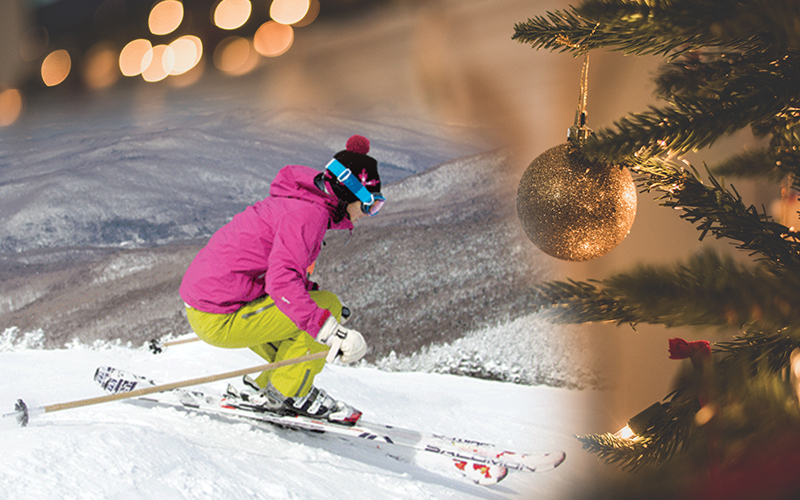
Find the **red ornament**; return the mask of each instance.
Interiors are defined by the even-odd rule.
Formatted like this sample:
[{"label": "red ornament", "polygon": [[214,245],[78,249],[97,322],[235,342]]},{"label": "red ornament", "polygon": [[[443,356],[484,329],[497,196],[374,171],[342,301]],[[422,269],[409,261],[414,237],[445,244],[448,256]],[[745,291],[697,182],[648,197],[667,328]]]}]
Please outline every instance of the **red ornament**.
[{"label": "red ornament", "polygon": [[367,154],[370,149],[370,144],[369,140],[365,137],[360,135],[353,135],[347,140],[346,145],[346,150],[352,152],[362,154]]}]

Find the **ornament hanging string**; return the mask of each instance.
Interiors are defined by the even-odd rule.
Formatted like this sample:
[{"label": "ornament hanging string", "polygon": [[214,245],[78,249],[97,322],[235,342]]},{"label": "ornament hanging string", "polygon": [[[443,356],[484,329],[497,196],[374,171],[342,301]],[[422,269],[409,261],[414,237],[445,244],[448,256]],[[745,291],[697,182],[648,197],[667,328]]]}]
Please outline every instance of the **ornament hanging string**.
[{"label": "ornament hanging string", "polygon": [[589,54],[588,49],[584,54],[584,61],[582,67],[580,90],[580,97],[578,107],[579,114],[578,116],[579,120],[575,125],[581,128],[586,127],[586,109],[588,90],[588,76]]},{"label": "ornament hanging string", "polygon": [[[584,60],[582,66],[580,88],[580,92],[578,104],[578,108],[576,112],[574,126],[569,130],[568,137],[581,143],[586,140],[591,131],[586,125],[586,112],[588,89],[589,49],[587,45],[583,45],[579,43],[571,42],[567,37],[561,36],[559,41],[568,46],[577,49],[584,54]],[[591,37],[599,26],[598,22],[584,41]]]}]

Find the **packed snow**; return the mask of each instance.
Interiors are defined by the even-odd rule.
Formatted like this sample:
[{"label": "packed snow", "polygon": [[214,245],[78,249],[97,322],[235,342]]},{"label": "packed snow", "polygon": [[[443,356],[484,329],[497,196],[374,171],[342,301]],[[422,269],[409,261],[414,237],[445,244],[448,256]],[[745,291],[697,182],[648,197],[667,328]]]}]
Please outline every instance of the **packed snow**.
[{"label": "packed snow", "polygon": [[[221,420],[167,408],[148,408],[125,400],[32,415],[28,427],[19,427],[12,415],[1,419],[0,428],[3,453],[0,457],[0,490],[5,498],[47,499],[56,498],[95,499],[200,499],[223,498],[284,499],[396,498],[401,499],[465,499],[566,498],[574,488],[590,481],[596,460],[581,449],[574,435],[594,431],[586,426],[584,406],[597,392],[515,384],[453,375],[415,372],[386,372],[366,365],[329,365],[317,379],[317,385],[364,411],[365,420],[490,442],[517,451],[565,450],[568,458],[558,469],[543,473],[512,473],[496,486],[480,486],[440,470],[425,468],[426,456],[417,464],[401,463],[373,450],[325,436]],[[18,397],[34,408],[103,395],[91,378],[97,365],[113,366],[147,376],[161,382],[171,382],[260,365],[264,362],[248,350],[224,350],[196,342],[169,347],[156,356],[145,346],[99,343],[89,346],[75,342],[61,350],[40,349],[42,332],[23,333],[9,328],[0,339],[0,413],[11,414]],[[223,391],[228,382],[241,387],[239,379],[201,386],[207,390]]]}]

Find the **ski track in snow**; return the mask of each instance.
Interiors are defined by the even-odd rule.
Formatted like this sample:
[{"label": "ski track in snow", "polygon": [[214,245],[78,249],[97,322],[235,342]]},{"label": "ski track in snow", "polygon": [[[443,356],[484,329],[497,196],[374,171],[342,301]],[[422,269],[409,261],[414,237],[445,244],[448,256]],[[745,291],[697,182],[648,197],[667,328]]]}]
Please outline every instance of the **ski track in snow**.
[{"label": "ski track in snow", "polygon": [[[326,436],[250,425],[164,408],[148,408],[125,400],[31,416],[30,426],[19,428],[12,417],[0,420],[0,439],[4,451],[0,459],[0,490],[5,498],[46,499],[201,499],[224,498],[287,499],[395,498],[400,499],[476,499],[565,498],[572,487],[588,482],[596,460],[581,449],[573,435],[596,431],[585,427],[583,405],[600,393],[538,386],[526,386],[440,374],[380,371],[369,367],[328,366],[317,379],[318,385],[364,411],[365,420],[491,442],[518,451],[564,449],[568,459],[554,471],[534,474],[512,473],[502,482],[492,487],[477,486],[466,480],[388,458],[378,452]],[[75,343],[63,350],[44,350],[20,344],[0,350],[0,413],[10,413],[18,397],[33,408],[103,395],[91,378],[97,365],[112,365],[165,383],[258,365],[263,361],[248,350],[222,350],[199,342],[170,348],[155,356],[145,348],[103,344],[88,346]],[[222,392],[228,382],[220,382],[201,387]],[[421,465],[440,458],[426,455],[417,459]],[[240,380],[229,381],[240,387]]]}]

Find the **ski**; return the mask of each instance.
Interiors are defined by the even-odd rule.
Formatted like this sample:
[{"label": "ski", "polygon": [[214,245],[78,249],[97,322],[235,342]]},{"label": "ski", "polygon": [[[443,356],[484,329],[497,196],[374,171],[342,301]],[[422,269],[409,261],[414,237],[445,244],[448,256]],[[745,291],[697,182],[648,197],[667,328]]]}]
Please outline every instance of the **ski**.
[{"label": "ski", "polygon": [[[418,454],[424,463],[434,461],[444,465],[444,472],[463,476],[481,485],[496,484],[507,476],[509,471],[530,472],[544,472],[558,467],[565,459],[564,451],[554,451],[534,453],[521,453],[507,450],[489,443],[439,434],[428,433],[382,424],[367,422],[361,419],[352,425],[343,425],[296,415],[285,415],[264,411],[249,402],[248,394],[237,390],[230,384],[227,393],[222,395],[195,390],[180,389],[138,397],[138,401],[151,405],[167,406],[185,410],[285,428],[332,435],[358,444],[367,445],[382,451],[392,458],[421,465],[413,457]],[[95,373],[94,379],[106,393],[129,392],[138,388],[158,385],[153,380],[111,367],[99,367]]]}]

